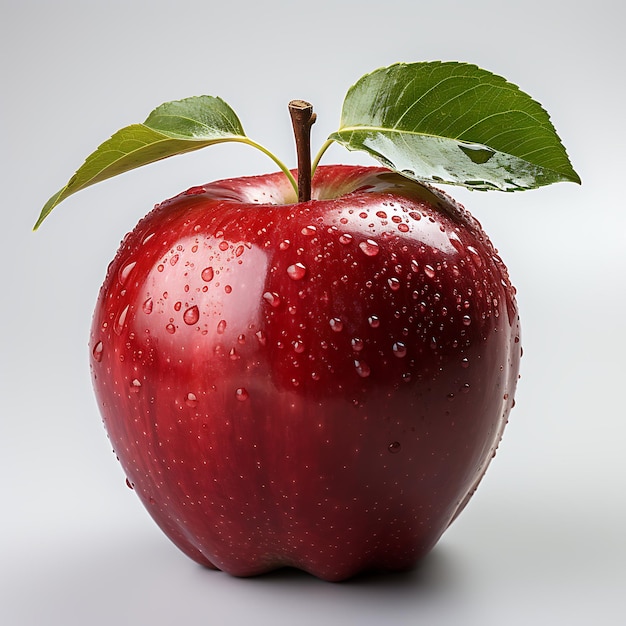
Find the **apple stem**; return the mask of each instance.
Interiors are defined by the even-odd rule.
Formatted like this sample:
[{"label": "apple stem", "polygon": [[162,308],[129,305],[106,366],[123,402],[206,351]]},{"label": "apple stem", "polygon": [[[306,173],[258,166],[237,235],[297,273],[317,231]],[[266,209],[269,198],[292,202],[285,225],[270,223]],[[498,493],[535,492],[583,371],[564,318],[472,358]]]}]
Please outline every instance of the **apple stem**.
[{"label": "apple stem", "polygon": [[310,140],[311,126],[316,122],[316,115],[311,104],[302,100],[294,100],[289,103],[289,110],[293,127],[296,146],[298,167],[298,202],[308,202],[311,198],[311,182],[312,178],[311,159],[311,145]]}]

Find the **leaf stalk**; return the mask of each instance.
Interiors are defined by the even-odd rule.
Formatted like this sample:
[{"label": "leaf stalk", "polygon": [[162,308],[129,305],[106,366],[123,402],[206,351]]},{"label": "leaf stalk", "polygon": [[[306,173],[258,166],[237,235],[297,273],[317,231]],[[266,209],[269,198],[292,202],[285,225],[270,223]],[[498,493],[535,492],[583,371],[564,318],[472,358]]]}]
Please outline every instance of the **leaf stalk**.
[{"label": "leaf stalk", "polygon": [[270,151],[260,144],[246,137],[245,139],[239,139],[241,142],[251,146],[259,150],[272,159],[274,162],[287,177],[295,192],[297,195],[299,193],[298,188],[298,184],[292,173],[284,163]]},{"label": "leaf stalk", "polygon": [[313,177],[321,159],[329,147],[334,143],[334,139],[328,139],[322,146],[318,152],[313,162],[311,170],[311,176]]}]

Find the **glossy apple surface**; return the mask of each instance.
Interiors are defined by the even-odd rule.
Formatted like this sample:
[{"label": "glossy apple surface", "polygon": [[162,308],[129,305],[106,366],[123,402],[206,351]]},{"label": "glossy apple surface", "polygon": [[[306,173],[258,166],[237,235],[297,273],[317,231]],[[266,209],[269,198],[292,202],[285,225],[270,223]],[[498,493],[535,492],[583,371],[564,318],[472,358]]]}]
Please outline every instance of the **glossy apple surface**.
[{"label": "glossy apple surface", "polygon": [[520,356],[518,312],[506,269],[477,221],[447,196],[381,168],[330,166],[318,168],[313,183],[313,201],[298,204],[283,173],[229,180],[196,187],[156,207],[122,243],[102,286],[94,316],[90,346],[93,380],[105,426],[128,480],[156,522],[177,546],[195,561],[243,577],[291,565],[328,580],[341,580],[368,569],[408,569],[433,546],[473,493],[495,451],[514,400]]}]

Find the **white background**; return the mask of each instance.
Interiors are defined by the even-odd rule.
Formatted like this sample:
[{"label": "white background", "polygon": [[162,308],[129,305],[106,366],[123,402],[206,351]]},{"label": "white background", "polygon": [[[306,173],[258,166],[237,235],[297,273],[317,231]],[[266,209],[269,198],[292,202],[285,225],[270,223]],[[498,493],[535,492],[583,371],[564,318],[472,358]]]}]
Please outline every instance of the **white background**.
[{"label": "white background", "polygon": [[[626,614],[626,436],[624,394],[626,367],[626,213],[624,209],[624,8],[617,0],[509,3],[495,0],[421,2],[417,0],[282,2],[199,1],[105,2],[3,0],[0,4],[0,170],[1,174],[0,349],[0,623],[10,626],[133,624],[481,624],[618,625]],[[295,97],[312,101],[318,114],[313,141],[318,146],[337,126],[346,89],[364,73],[393,62],[439,59],[473,62],[512,80],[547,107],[584,185],[561,184],[515,195],[448,189],[480,219],[508,265],[519,294],[525,352],[517,402],[501,448],[474,500],[420,567],[410,575],[365,578],[333,585],[293,571],[244,580],[201,569],[181,554],[161,535],[129,488],[108,444],[91,390],[87,354],[88,329],[98,289],[121,238],[153,204],[197,183],[276,169],[266,157],[242,145],[223,145],[163,162],[82,191],[58,207],[35,235],[30,230],[46,198],[62,187],[86,155],[118,128],[142,120],[160,102],[206,93],[223,97],[238,113],[248,134],[295,166],[287,102]],[[368,157],[333,147],[323,162],[372,162]]]}]

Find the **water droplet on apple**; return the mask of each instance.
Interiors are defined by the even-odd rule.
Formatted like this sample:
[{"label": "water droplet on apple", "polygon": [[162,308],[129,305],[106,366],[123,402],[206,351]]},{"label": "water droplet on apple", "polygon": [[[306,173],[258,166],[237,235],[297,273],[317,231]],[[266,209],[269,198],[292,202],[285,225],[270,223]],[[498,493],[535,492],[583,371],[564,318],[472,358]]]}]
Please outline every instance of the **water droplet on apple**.
[{"label": "water droplet on apple", "polygon": [[356,337],[351,340],[351,344],[352,348],[355,352],[359,352],[363,349],[364,345],[363,339]]},{"label": "water droplet on apple", "polygon": [[311,236],[316,234],[317,230],[316,226],[312,225],[308,225],[301,230],[302,235],[307,236]]},{"label": "water droplet on apple", "polygon": [[288,239],[284,240],[279,244],[279,248],[281,251],[285,251],[286,250],[290,247],[291,243],[290,240],[286,240]]},{"label": "water droplet on apple", "polygon": [[130,380],[130,391],[133,393],[138,393],[142,385],[142,384],[137,378]]},{"label": "water droplet on apple", "polygon": [[229,245],[228,242],[224,241],[221,241],[218,247],[221,251],[225,251],[228,250]]},{"label": "water droplet on apple", "polygon": [[478,251],[472,246],[467,246],[467,250],[470,254],[471,261],[479,268],[483,267],[482,266],[482,260]]},{"label": "water droplet on apple", "polygon": [[198,404],[198,400],[196,395],[194,393],[190,392],[188,393],[187,393],[184,400],[186,405],[191,408],[195,408]]},{"label": "water droplet on apple", "polygon": [[170,260],[170,264],[171,266],[175,266],[177,263],[179,259],[179,255],[178,254],[174,254],[171,258]]},{"label": "water droplet on apple", "polygon": [[126,478],[125,481],[126,484],[129,489],[134,490],[134,486],[128,478]]},{"label": "water droplet on apple", "polygon": [[190,188],[184,192],[184,195],[197,195],[202,194],[205,192],[205,188],[202,186],[195,186]]},{"label": "water droplet on apple", "polygon": [[170,323],[168,323],[165,328],[166,330],[169,334],[173,334],[176,332],[176,328],[174,324]]},{"label": "water droplet on apple", "polygon": [[177,301],[174,305],[174,310],[178,312],[179,311],[180,311],[182,307],[182,303],[181,301]]},{"label": "water droplet on apple", "polygon": [[237,388],[235,393],[237,401],[243,401],[241,402],[248,400],[249,396],[249,395],[248,391],[244,388]]},{"label": "water droplet on apple", "polygon": [[431,279],[434,278],[436,273],[434,268],[430,265],[425,265],[424,268],[424,274]]},{"label": "water droplet on apple", "polygon": [[374,328],[378,328],[380,325],[380,320],[377,315],[373,315],[368,318],[368,322],[371,327]]},{"label": "water droplet on apple", "polygon": [[461,240],[456,232],[451,232],[449,235],[449,240],[452,245],[457,251],[457,252],[462,253],[464,252],[464,248]]},{"label": "water droplet on apple", "polygon": [[467,357],[463,357],[461,361],[461,366],[464,368],[468,368],[469,366],[469,360]]},{"label": "water droplet on apple", "polygon": [[400,288],[401,284],[398,278],[393,277],[393,278],[388,279],[388,284],[390,288],[392,291],[396,291]]},{"label": "water droplet on apple", "polygon": [[303,278],[306,274],[307,270],[305,265],[299,262],[291,265],[287,268],[287,273],[290,278],[294,280],[299,280]]},{"label": "water droplet on apple", "polygon": [[387,448],[389,453],[394,454],[398,453],[401,449],[401,444],[397,441],[393,441],[395,442],[390,443]]},{"label": "water droplet on apple", "polygon": [[366,255],[371,257],[375,256],[379,253],[380,249],[378,244],[374,240],[369,239],[359,243],[359,247]]},{"label": "water droplet on apple", "polygon": [[153,310],[153,302],[151,298],[147,298],[144,302],[142,306],[142,309],[145,314],[151,314]]},{"label": "water droplet on apple", "polygon": [[244,246],[242,245],[238,245],[235,250],[235,257],[239,257],[243,254],[244,250]]},{"label": "water droplet on apple", "polygon": [[280,297],[277,293],[273,292],[265,292],[262,297],[268,304],[274,308],[278,307],[281,301]]},{"label": "water droplet on apple", "polygon": [[201,273],[201,278],[206,282],[210,282],[214,277],[214,271],[212,267],[208,267],[204,269],[203,269]]},{"label": "water droplet on apple", "polygon": [[93,356],[96,362],[101,362],[102,358],[103,348],[103,343],[102,341],[98,341],[95,345],[92,351]]},{"label": "water droplet on apple", "polygon": [[345,233],[339,236],[339,242],[343,245],[347,245],[351,243],[353,239],[352,235],[348,233]]},{"label": "water droplet on apple", "polygon": [[463,325],[467,326],[471,325],[471,318],[469,315],[465,315],[464,317],[463,315],[462,321]]},{"label": "water droplet on apple", "polygon": [[120,312],[118,316],[115,321],[114,328],[115,333],[119,335],[122,333],[126,320],[130,305],[126,305]]},{"label": "water droplet on apple", "polygon": [[343,329],[343,323],[341,319],[337,318],[332,318],[329,323],[331,328],[334,332],[341,332]]},{"label": "water droplet on apple", "polygon": [[265,346],[267,342],[267,339],[264,331],[260,330],[255,333],[255,335],[260,345]]},{"label": "water droplet on apple", "polygon": [[400,223],[397,228],[398,228],[399,231],[403,233],[407,233],[409,231],[409,227],[408,224],[404,223]]},{"label": "water droplet on apple", "polygon": [[294,341],[293,344],[293,348],[296,353],[303,353],[305,350],[305,346],[304,342],[300,341]]},{"label": "water droplet on apple", "polygon": [[395,342],[392,347],[393,354],[398,358],[402,358],[406,356],[407,350],[406,345],[402,342]]},{"label": "water droplet on apple", "polygon": [[217,325],[217,329],[216,329],[218,334],[223,334],[225,331],[227,324],[226,320],[223,320],[223,319],[219,321]]},{"label": "water droplet on apple", "polygon": [[371,369],[366,362],[359,360],[355,360],[354,365],[357,373],[360,377],[365,378],[369,377],[371,373]]},{"label": "water droplet on apple", "polygon": [[128,278],[130,274],[136,265],[136,262],[130,262],[121,269],[118,274],[118,280],[120,285],[124,285]]},{"label": "water droplet on apple", "polygon": [[183,315],[184,322],[188,325],[193,325],[197,323],[200,315],[199,311],[198,306],[194,305],[186,310]]}]

